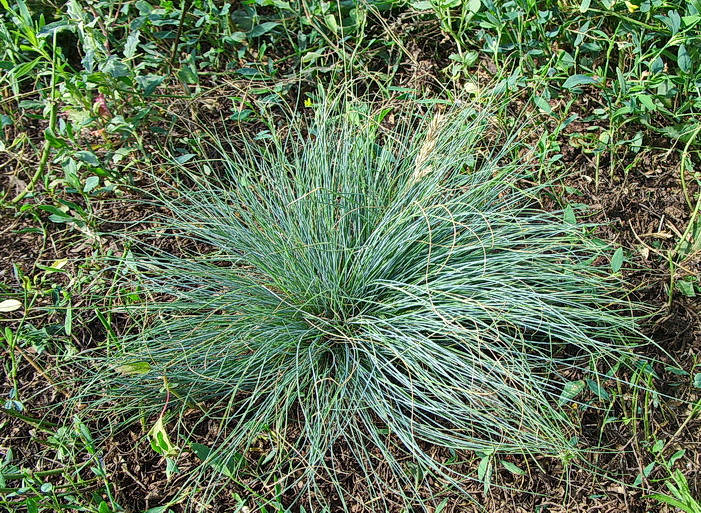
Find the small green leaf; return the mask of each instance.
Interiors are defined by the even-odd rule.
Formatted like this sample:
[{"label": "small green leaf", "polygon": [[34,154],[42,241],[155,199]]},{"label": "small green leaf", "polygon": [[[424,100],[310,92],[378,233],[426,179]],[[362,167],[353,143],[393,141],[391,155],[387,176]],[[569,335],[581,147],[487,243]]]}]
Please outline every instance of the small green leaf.
[{"label": "small green leaf", "polygon": [[678,12],[674,10],[669,10],[666,18],[662,16],[662,21],[669,27],[672,33],[672,36],[676,35],[679,31],[681,27],[681,18]]},{"label": "small green leaf", "polygon": [[67,147],[67,143],[62,139],[58,137],[50,127],[47,127],[44,131],[44,135],[46,140],[50,143],[52,147],[57,148],[63,148]]},{"label": "small green leaf", "polygon": [[477,471],[478,475],[478,480],[483,483],[483,490],[485,494],[489,492],[493,470],[492,459],[490,454],[481,458]]},{"label": "small green leaf", "polygon": [[661,494],[644,495],[643,498],[651,498],[670,505],[683,511],[689,512],[694,511],[689,509],[687,505],[680,501],[672,497]]},{"label": "small green leaf", "polygon": [[627,96],[628,90],[628,84],[625,76],[619,67],[616,67],[616,71],[618,83],[619,89],[620,87],[620,93]]},{"label": "small green leaf", "polygon": [[166,475],[169,479],[172,474],[176,474],[180,473],[179,466],[178,468],[177,463],[175,459],[168,457],[166,459]]},{"label": "small green leaf", "polygon": [[191,153],[187,153],[179,156],[175,158],[175,161],[179,163],[180,164],[184,164],[188,162],[193,158],[197,156],[196,155]]},{"label": "small green leaf", "polygon": [[547,114],[553,114],[553,111],[550,105],[545,99],[540,96],[535,96],[534,95],[533,100],[536,106],[543,112]]},{"label": "small green leaf", "polygon": [[655,443],[651,449],[652,454],[656,454],[663,450],[663,449],[665,445],[665,440],[661,439],[660,439],[655,442]]},{"label": "small green leaf", "polygon": [[677,63],[681,71],[687,73],[691,71],[692,67],[692,63],[691,58],[684,44],[679,46],[677,59]]},{"label": "small green leaf", "polygon": [[98,507],[98,513],[113,513],[113,512],[109,506],[106,501],[101,501]]},{"label": "small green leaf", "polygon": [[90,467],[90,469],[93,473],[93,474],[102,479],[106,478],[106,474],[105,469],[101,466],[103,465],[97,465],[99,466],[94,466]]},{"label": "small green leaf", "polygon": [[263,75],[263,73],[258,70],[254,68],[248,67],[243,67],[237,70],[236,69],[236,73],[242,76],[249,78],[258,77]]},{"label": "small green leaf", "polygon": [[642,148],[642,147],[644,140],[644,135],[643,131],[638,131],[634,136],[631,141],[631,149],[633,152],[638,153]]},{"label": "small green leaf", "polygon": [[213,450],[205,445],[196,443],[191,443],[190,448],[201,461],[205,462],[215,470],[228,477],[233,478],[236,472],[243,462],[244,458],[240,453],[236,453],[229,457],[225,463],[220,457],[213,455]]},{"label": "small green leaf", "polygon": [[634,97],[650,112],[657,110],[657,106],[654,102],[653,98],[647,94],[641,93]]},{"label": "small green leaf", "polygon": [[690,374],[686,371],[678,367],[670,366],[665,366],[665,371],[675,375],[683,376],[687,376]]},{"label": "small green leaf", "polygon": [[162,506],[157,506],[149,509],[143,512],[144,513],[173,513],[171,509],[170,509],[168,505],[164,505]]},{"label": "small green leaf", "polygon": [[683,296],[688,297],[695,297],[696,295],[693,282],[683,279],[675,281],[675,285],[677,289]]},{"label": "small green leaf", "polygon": [[624,255],[623,250],[620,246],[614,253],[611,260],[611,269],[613,273],[618,273],[621,268],[623,264],[624,260]]},{"label": "small green leaf", "polygon": [[572,205],[567,205],[564,210],[563,215],[563,219],[564,223],[571,225],[577,224],[576,223],[576,217],[574,211],[574,209],[570,206]]},{"label": "small green leaf", "polygon": [[70,336],[72,332],[72,328],[73,310],[72,305],[69,303],[67,307],[66,307],[64,323],[64,331],[66,335]]},{"label": "small green leaf", "polygon": [[122,365],[115,367],[115,371],[121,374],[126,375],[135,375],[144,374],[148,373],[151,369],[150,363],[141,361],[143,362],[136,362]]},{"label": "small green leaf", "polygon": [[98,176],[91,176],[86,179],[83,189],[83,192],[87,194],[88,193],[89,193],[99,185],[100,179]]},{"label": "small green leaf", "polygon": [[307,51],[309,52],[305,53],[301,59],[302,64],[303,63],[308,63],[316,61],[319,58],[323,56],[323,53],[316,51]]},{"label": "small green leaf", "polygon": [[150,96],[161,83],[165,80],[166,76],[159,76],[151,74],[140,76],[136,77],[136,81],[139,86],[143,89],[145,96]]},{"label": "small green leaf", "polygon": [[153,10],[154,8],[145,0],[139,0],[133,5],[139,10],[139,14],[142,16],[150,14]]},{"label": "small green leaf", "polygon": [[685,449],[682,449],[677,451],[669,458],[668,463],[670,467],[674,465],[674,463],[685,455]]},{"label": "small green leaf", "polygon": [[100,163],[98,159],[95,154],[89,151],[79,151],[74,153],[74,155],[77,159],[82,161],[90,165],[95,167],[99,167]]},{"label": "small green leaf", "polygon": [[130,59],[134,57],[139,43],[140,30],[135,30],[128,35],[124,47],[124,56],[126,59]]},{"label": "small green leaf", "polygon": [[65,216],[67,215],[62,216],[56,215],[52,215],[48,217],[50,221],[56,223],[66,223],[71,221],[73,219],[69,216]]},{"label": "small green leaf", "polygon": [[[678,249],[680,256],[685,256],[701,250],[701,219],[697,218],[691,221],[691,225],[688,229],[688,236],[681,241]],[[695,130],[699,128],[699,124],[693,126]],[[684,140],[684,137],[680,133],[680,140]],[[690,129],[690,127],[681,129],[686,131]]]},{"label": "small green leaf", "polygon": [[178,77],[183,83],[193,85],[198,83],[198,77],[195,71],[193,71],[189,66],[185,66],[179,70],[177,74]]},{"label": "small green leaf", "polygon": [[235,32],[231,34],[229,36],[225,36],[222,40],[226,43],[228,44],[237,43],[241,43],[245,42],[247,39],[245,32]]},{"label": "small green leaf", "polygon": [[591,380],[586,380],[589,389],[596,395],[598,399],[605,401],[610,400],[610,396],[606,389],[599,384],[595,381]]},{"label": "small green leaf", "polygon": [[587,385],[585,380],[577,380],[575,381],[571,381],[565,384],[558,400],[558,404],[562,406],[562,405],[573,400],[585,389]]},{"label": "small green leaf", "polygon": [[114,78],[118,78],[125,77],[129,76],[130,72],[129,67],[116,56],[112,55],[105,62],[102,66],[102,72],[107,74]]},{"label": "small green leaf", "polygon": [[335,34],[337,34],[339,30],[339,27],[335,17],[333,14],[328,14],[323,17],[328,28]]},{"label": "small green leaf", "polygon": [[248,37],[253,38],[261,36],[269,32],[281,24],[277,22],[264,22],[252,28],[248,33]]},{"label": "small green leaf", "polygon": [[94,441],[89,429],[79,418],[75,417],[74,420],[74,427],[83,442],[85,443],[86,447],[91,454],[94,453]]},{"label": "small green leaf", "polygon": [[701,373],[697,373],[694,375],[693,382],[693,386],[696,388],[701,388]]},{"label": "small green leaf", "polygon": [[633,483],[633,486],[640,486],[642,483],[643,479],[648,477],[652,472],[655,466],[655,462],[652,462],[646,466],[643,470],[641,474],[638,475]]},{"label": "small green leaf", "polygon": [[524,475],[525,471],[516,465],[508,461],[504,460],[500,460],[500,462],[504,468],[513,474],[520,475]]},{"label": "small green leaf", "polygon": [[51,37],[60,32],[67,30],[72,32],[75,31],[75,26],[69,20],[65,19],[64,20],[58,21],[45,25],[38,33],[38,37]]},{"label": "small green leaf", "polygon": [[244,109],[240,111],[236,111],[229,119],[233,121],[240,122],[242,122],[248,119],[254,114],[253,110],[249,109]]},{"label": "small green leaf", "polygon": [[567,89],[572,90],[581,86],[585,85],[598,84],[598,81],[592,77],[587,75],[578,74],[574,74],[567,78],[563,84],[563,88]]},{"label": "small green leaf", "polygon": [[446,498],[435,508],[434,513],[442,513],[448,505],[449,503],[449,498]]},{"label": "small green leaf", "polygon": [[466,4],[467,10],[471,13],[476,13],[480,10],[481,6],[481,0],[467,0],[467,6]]}]

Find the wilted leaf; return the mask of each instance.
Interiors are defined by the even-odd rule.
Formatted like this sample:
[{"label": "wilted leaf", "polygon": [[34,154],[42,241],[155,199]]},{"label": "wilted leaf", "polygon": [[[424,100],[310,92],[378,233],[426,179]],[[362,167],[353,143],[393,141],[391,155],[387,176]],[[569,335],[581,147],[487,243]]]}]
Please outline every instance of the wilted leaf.
[{"label": "wilted leaf", "polygon": [[22,303],[17,300],[11,299],[0,302],[0,312],[9,312],[17,310],[22,307]]},{"label": "wilted leaf", "polygon": [[675,287],[683,296],[688,297],[695,297],[696,295],[693,282],[683,279],[682,279],[675,282]]}]

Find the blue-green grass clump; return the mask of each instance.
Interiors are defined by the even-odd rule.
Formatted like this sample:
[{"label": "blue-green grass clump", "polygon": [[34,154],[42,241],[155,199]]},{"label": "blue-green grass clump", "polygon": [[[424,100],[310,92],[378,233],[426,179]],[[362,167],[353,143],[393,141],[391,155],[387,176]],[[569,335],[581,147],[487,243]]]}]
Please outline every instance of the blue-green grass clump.
[{"label": "blue-green grass clump", "polygon": [[[347,483],[363,481],[369,495],[419,500],[421,481],[413,468],[455,484],[465,476],[445,455],[471,451],[548,455],[569,459],[585,448],[572,441],[581,432],[570,405],[561,400],[565,384],[579,379],[623,379],[606,373],[618,363],[630,361],[631,347],[642,341],[617,279],[595,261],[614,252],[589,239],[592,228],[538,208],[539,189],[517,186],[538,160],[516,152],[514,139],[499,135],[489,115],[469,106],[386,129],[364,107],[351,104],[320,111],[308,131],[219,145],[216,158],[201,158],[195,187],[165,191],[161,199],[172,214],[153,231],[162,239],[168,232],[185,242],[177,255],[135,243],[131,265],[137,269],[146,324],[140,335],[127,340],[110,362],[114,366],[147,361],[150,371],[114,377],[124,383],[120,396],[156,416],[167,399],[161,382],[167,382],[170,418],[196,407],[220,423],[206,469],[222,469],[235,453],[250,463],[225,466],[225,475],[252,472],[270,487],[313,502],[334,490],[344,508],[352,501]],[[266,464],[250,469],[251,448],[264,436],[271,446]],[[372,507],[386,509],[385,498]]]}]

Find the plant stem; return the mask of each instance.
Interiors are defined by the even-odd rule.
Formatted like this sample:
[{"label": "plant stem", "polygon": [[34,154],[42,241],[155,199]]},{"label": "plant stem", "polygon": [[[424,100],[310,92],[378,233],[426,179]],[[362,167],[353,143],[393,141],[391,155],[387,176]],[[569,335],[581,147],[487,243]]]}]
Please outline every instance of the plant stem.
[{"label": "plant stem", "polygon": [[191,0],[181,0],[181,13],[180,17],[177,31],[176,36],[174,40],[173,45],[171,52],[170,67],[174,68],[177,55],[177,51],[179,43],[181,39],[182,31],[186,14],[190,6]]},{"label": "plant stem", "polygon": [[28,471],[20,473],[7,473],[2,476],[7,480],[15,480],[22,479],[28,477],[36,477],[41,478],[55,475],[59,475],[65,473],[69,471],[75,470],[76,466],[71,466],[73,467],[68,467],[56,469],[41,471]]},{"label": "plant stem", "polygon": [[[45,139],[36,172],[31,178],[29,184],[9,203],[14,204],[19,203],[29,192],[33,191],[37,183],[46,170],[47,165],[51,152],[52,145],[49,139],[45,135]],[[52,57],[50,96],[49,97],[49,129],[53,134],[55,131],[57,118],[56,105],[56,32],[54,32],[53,39],[53,47],[54,49]]]},{"label": "plant stem", "polygon": [[689,414],[683,422],[667,442],[667,446],[668,445],[679,436],[689,423],[701,410],[701,399],[695,403]]},{"label": "plant stem", "polygon": [[50,428],[58,427],[58,424],[48,421],[34,418],[11,409],[3,408],[2,411],[9,416],[17,418],[37,427],[45,430],[51,432]]},{"label": "plant stem", "polygon": [[690,136],[683,149],[681,158],[680,167],[680,175],[681,183],[687,205],[691,210],[692,206],[691,198],[689,194],[686,182],[685,174],[686,168],[685,164],[688,153],[689,148],[692,143],[696,138],[701,131],[701,122]]}]

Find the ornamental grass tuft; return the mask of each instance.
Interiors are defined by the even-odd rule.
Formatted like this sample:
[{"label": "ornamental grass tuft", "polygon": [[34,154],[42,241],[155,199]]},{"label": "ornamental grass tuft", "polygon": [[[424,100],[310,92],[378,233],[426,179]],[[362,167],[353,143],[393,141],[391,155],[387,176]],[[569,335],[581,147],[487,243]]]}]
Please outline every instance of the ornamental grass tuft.
[{"label": "ornamental grass tuft", "polygon": [[[109,357],[119,402],[134,406],[153,423],[161,411],[176,445],[199,454],[210,484],[228,475],[258,491],[295,498],[313,511],[350,509],[359,486],[378,500],[366,508],[386,511],[394,501],[419,504],[429,481],[459,486],[466,473],[464,454],[538,454],[570,460],[586,449],[566,388],[575,380],[623,380],[612,370],[631,360],[631,348],[642,341],[619,281],[604,264],[614,251],[591,239],[592,228],[560,212],[545,212],[538,203],[541,188],[522,185],[537,163],[498,129],[489,114],[471,105],[431,114],[422,123],[398,114],[393,126],[368,108],[351,102],[320,109],[305,130],[297,123],[283,136],[272,129],[255,140],[242,138],[204,147],[199,158],[187,163],[193,186],[163,189],[160,200],[169,213],[153,228],[154,240],[134,243],[130,264],[143,303],[130,308],[144,319],[144,327]],[[185,444],[171,433],[187,433],[192,411],[216,426],[208,444]],[[256,475],[258,489],[245,475]]]}]

